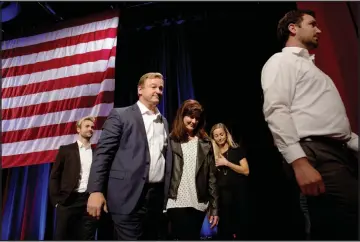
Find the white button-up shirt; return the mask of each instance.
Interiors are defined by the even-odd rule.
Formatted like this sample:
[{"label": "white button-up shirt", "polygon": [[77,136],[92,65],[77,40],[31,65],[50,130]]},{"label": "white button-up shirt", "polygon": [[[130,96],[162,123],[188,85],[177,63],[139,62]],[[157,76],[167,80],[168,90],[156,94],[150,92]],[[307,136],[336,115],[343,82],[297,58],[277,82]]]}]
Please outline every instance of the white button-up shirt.
[{"label": "white button-up shirt", "polygon": [[86,146],[81,142],[78,139],[77,143],[78,143],[80,158],[81,168],[80,173],[80,177],[79,186],[77,190],[77,192],[85,192],[87,189],[88,182],[90,171],[91,166],[92,162],[92,152],[91,145]]},{"label": "white button-up shirt", "polygon": [[157,108],[155,114],[148,109],[144,104],[139,101],[137,103],[143,118],[144,123],[149,147],[150,157],[149,182],[152,183],[159,182],[163,181],[165,173],[165,159],[162,151],[163,151],[164,147],[166,144],[167,137],[163,121],[162,120],[162,116]]},{"label": "white button-up shirt", "polygon": [[352,133],[344,105],[337,89],[330,77],[321,71],[313,62],[314,58],[310,56],[308,50],[297,47],[285,47],[282,52],[274,54],[266,63],[263,68],[261,76],[261,80],[264,96],[264,103],[263,110],[266,120],[273,135],[276,145],[288,163],[290,163],[299,158],[306,156],[299,143],[299,139],[310,136],[324,136],[348,142],[349,147],[356,151],[358,150],[358,136]]}]

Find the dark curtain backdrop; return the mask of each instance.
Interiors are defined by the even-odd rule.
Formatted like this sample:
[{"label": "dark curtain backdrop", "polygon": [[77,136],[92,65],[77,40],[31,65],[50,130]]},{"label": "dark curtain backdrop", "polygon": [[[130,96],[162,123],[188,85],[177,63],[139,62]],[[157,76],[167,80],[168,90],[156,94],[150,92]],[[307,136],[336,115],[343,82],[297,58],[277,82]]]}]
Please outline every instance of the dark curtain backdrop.
[{"label": "dark curtain backdrop", "polygon": [[115,106],[118,107],[130,105],[137,101],[137,84],[141,76],[148,72],[161,72],[164,76],[165,86],[163,99],[159,107],[165,117],[167,117],[171,124],[177,108],[180,103],[189,98],[194,98],[191,64],[189,56],[188,41],[185,37],[183,25],[168,26],[170,27],[156,28],[150,31],[143,30],[139,31],[132,29],[128,30],[124,27],[120,32],[119,37],[119,47],[116,58],[116,83]]},{"label": "dark curtain backdrop", "polygon": [[3,198],[2,206],[1,240],[44,240],[45,232],[47,228],[48,216],[48,183],[51,164],[47,164],[21,167],[10,168],[3,171],[3,176],[5,172],[6,179],[3,179]]}]

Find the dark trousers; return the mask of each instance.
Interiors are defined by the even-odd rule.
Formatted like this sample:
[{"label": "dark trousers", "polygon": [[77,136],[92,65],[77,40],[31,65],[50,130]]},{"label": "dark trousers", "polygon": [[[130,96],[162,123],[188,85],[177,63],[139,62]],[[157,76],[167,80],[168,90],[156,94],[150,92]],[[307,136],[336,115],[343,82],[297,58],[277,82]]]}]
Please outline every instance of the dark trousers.
[{"label": "dark trousers", "polygon": [[251,222],[249,218],[249,214],[250,208],[248,201],[249,199],[247,189],[245,184],[239,184],[239,186],[219,187],[219,219],[218,229],[217,240],[249,240],[250,226]]},{"label": "dark trousers", "polygon": [[97,235],[97,240],[113,240],[114,232],[113,222],[109,213],[102,212],[100,219],[98,222]]},{"label": "dark trousers", "polygon": [[313,137],[312,141],[301,141],[301,145],[310,163],[321,175],[325,185],[326,192],[318,196],[308,196],[306,197],[310,218],[310,225],[311,229],[310,236],[311,240],[358,240],[358,181],[355,175],[357,167],[351,165],[359,161],[354,161],[349,150],[346,145],[336,141],[332,141],[325,139],[314,139]]},{"label": "dark trousers", "polygon": [[167,210],[167,212],[170,224],[171,232],[171,237],[176,240],[200,240],[200,235],[202,226],[206,213],[195,209],[187,207],[188,208],[172,208]]},{"label": "dark trousers", "polygon": [[56,209],[56,226],[55,231],[54,240],[95,240],[95,237],[97,225],[97,220],[94,218],[88,215],[86,208],[89,195],[86,193],[72,193],[64,204],[61,205],[59,204]]},{"label": "dark trousers", "polygon": [[164,183],[156,183],[154,184],[148,183],[144,186],[142,194],[134,210],[131,214],[111,214],[114,225],[114,240],[159,240],[162,236],[161,232],[164,231],[163,226],[167,226],[162,223],[163,219],[164,189]]}]

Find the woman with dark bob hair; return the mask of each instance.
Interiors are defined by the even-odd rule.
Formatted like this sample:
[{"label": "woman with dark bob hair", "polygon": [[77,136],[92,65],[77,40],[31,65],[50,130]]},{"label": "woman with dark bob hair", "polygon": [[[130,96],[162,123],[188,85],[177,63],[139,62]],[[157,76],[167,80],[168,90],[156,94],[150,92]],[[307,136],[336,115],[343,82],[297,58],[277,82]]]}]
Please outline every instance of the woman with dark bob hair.
[{"label": "woman with dark bob hair", "polygon": [[216,185],[216,170],[214,156],[211,141],[204,129],[205,124],[204,111],[200,103],[194,100],[186,100],[177,111],[175,119],[173,123],[173,129],[170,135],[170,139],[173,155],[173,166],[169,192],[169,198],[167,204],[167,212],[171,226],[171,233],[173,238],[177,240],[200,240],[200,233],[206,212],[208,212],[208,217],[212,227],[216,226],[218,222],[218,197]]}]

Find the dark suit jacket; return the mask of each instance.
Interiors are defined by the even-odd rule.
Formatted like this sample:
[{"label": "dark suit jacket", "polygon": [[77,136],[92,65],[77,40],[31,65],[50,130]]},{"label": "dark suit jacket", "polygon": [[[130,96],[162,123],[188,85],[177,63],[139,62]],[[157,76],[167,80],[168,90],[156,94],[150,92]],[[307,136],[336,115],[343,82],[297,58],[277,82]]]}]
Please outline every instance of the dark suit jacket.
[{"label": "dark suit jacket", "polygon": [[78,143],[76,142],[68,145],[60,146],[56,159],[52,167],[51,174],[50,173],[49,191],[51,203],[55,206],[57,203],[64,204],[71,193],[77,188],[80,178],[81,165],[80,158]]},{"label": "dark suit jacket", "polygon": [[[124,214],[130,214],[133,210],[139,199],[148,176],[150,164],[150,155],[146,133],[142,115],[137,104],[122,108],[116,108],[112,110],[103,126],[101,136],[97,144],[90,173],[88,188],[88,192],[106,192],[106,183],[107,185],[107,202],[108,208],[111,213]],[[169,139],[168,124],[165,118],[163,117],[164,124],[168,138],[166,150],[163,152],[165,159],[165,174],[164,205],[167,200],[172,166],[172,156]]]}]

